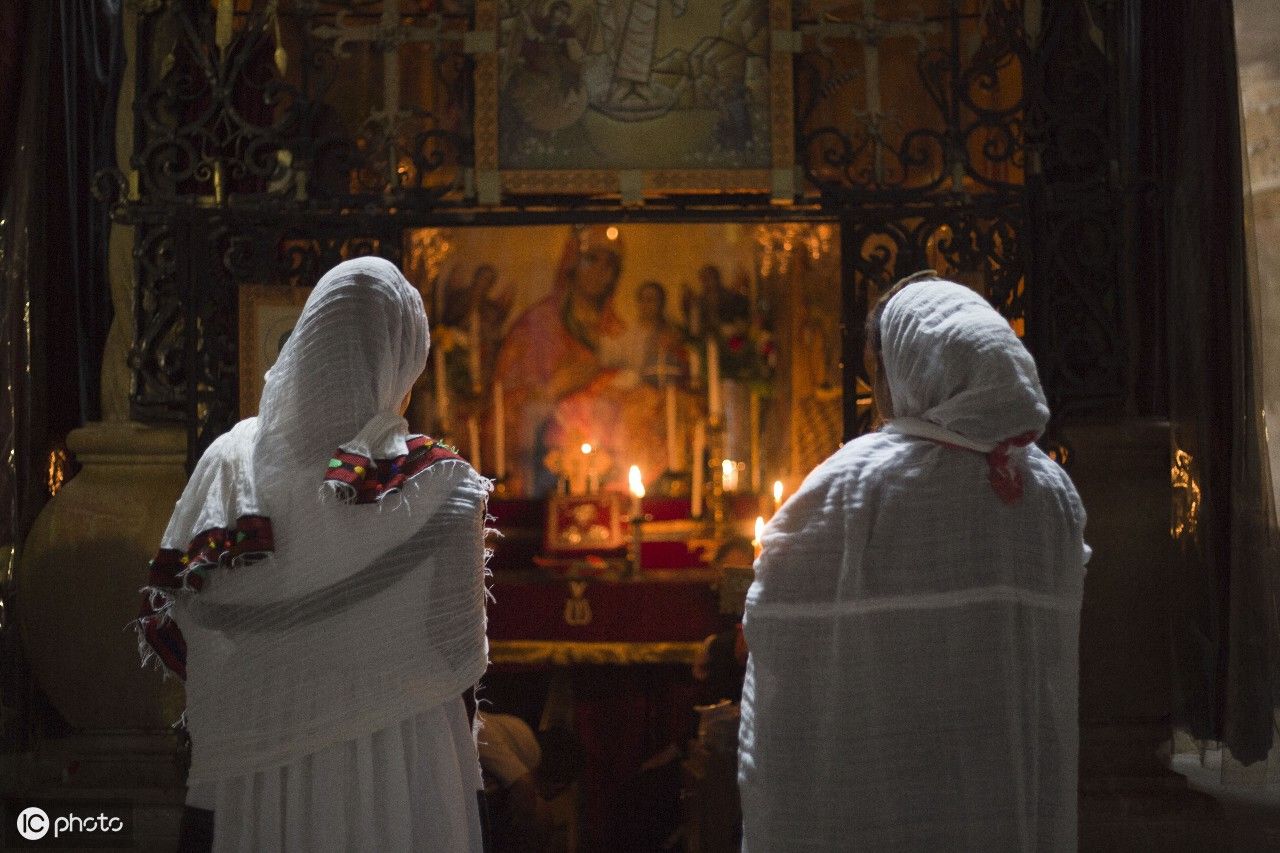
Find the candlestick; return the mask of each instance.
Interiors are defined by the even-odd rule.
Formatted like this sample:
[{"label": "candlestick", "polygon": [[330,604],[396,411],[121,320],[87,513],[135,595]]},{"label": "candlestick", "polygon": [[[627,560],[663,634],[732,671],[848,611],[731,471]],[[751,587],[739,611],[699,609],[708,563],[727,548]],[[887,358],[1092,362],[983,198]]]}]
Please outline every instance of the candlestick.
[{"label": "candlestick", "polygon": [[502,382],[494,382],[493,389],[494,450],[495,458],[495,475],[498,480],[504,479],[506,472],[505,445],[505,407],[504,390]]},{"label": "candlestick", "polygon": [[667,448],[667,470],[673,472],[679,470],[679,448],[677,430],[677,405],[676,388],[673,383],[668,382],[665,389],[666,440]]},{"label": "candlestick", "polygon": [[691,516],[695,518],[701,517],[703,508],[703,498],[705,471],[706,429],[706,422],[700,419],[696,422],[694,431],[691,466]]},{"label": "candlestick", "polygon": [[471,465],[476,472],[480,472],[482,467],[481,458],[481,449],[479,421],[474,415],[467,419],[469,446],[471,457]]},{"label": "candlestick", "polygon": [[478,397],[482,391],[481,362],[481,333],[479,309],[473,307],[470,312],[469,319],[469,355],[468,362],[472,393]]},{"label": "candlestick", "polygon": [[590,443],[583,443],[581,446],[581,451],[585,457],[584,461],[585,477],[585,490],[587,494],[593,494],[597,489],[594,467],[594,460],[590,459],[593,448]]},{"label": "candlestick", "polygon": [[718,354],[718,345],[714,337],[709,337],[707,342],[708,408],[708,418],[712,426],[720,424],[722,419],[719,359]]}]

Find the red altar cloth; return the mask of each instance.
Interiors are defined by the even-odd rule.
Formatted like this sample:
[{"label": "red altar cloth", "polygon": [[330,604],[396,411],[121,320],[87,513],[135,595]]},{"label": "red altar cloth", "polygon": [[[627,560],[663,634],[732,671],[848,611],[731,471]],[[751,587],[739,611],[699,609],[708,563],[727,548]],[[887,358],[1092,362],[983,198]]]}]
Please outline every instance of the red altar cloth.
[{"label": "red altar cloth", "polygon": [[710,582],[652,581],[622,581],[508,580],[496,572],[490,588],[495,600],[488,607],[490,641],[519,640],[650,643],[661,642],[698,642],[721,628],[717,593]]}]

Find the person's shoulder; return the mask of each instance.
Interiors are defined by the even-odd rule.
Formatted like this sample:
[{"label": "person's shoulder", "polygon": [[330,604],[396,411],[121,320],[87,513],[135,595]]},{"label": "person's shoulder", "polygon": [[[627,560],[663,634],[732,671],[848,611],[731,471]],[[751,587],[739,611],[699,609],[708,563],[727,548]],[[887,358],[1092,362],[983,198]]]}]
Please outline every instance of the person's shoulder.
[{"label": "person's shoulder", "polygon": [[907,446],[903,436],[885,431],[877,431],[864,434],[844,444],[813,472],[820,481],[832,483],[861,478],[894,463]]},{"label": "person's shoulder", "polygon": [[257,433],[258,418],[254,417],[243,420],[234,425],[231,429],[215,438],[200,456],[190,479],[195,480],[204,475],[220,471],[231,473],[237,472],[252,453],[252,445]]},{"label": "person's shoulder", "polygon": [[881,479],[878,473],[891,463],[902,448],[897,436],[880,431],[862,435],[844,444],[808,474],[789,503],[796,509],[810,512],[818,510],[831,511],[860,500],[863,493]]},{"label": "person's shoulder", "polygon": [[1085,509],[1067,469],[1034,445],[1028,450],[1027,463],[1031,477],[1038,486],[1048,492],[1078,526],[1083,527],[1085,520]]}]

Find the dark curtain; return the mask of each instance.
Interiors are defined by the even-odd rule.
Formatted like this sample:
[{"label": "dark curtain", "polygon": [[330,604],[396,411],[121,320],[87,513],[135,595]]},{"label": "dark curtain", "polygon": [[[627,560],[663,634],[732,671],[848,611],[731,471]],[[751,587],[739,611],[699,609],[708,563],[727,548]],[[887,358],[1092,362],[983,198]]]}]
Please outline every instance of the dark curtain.
[{"label": "dark curtain", "polygon": [[66,215],[66,270],[74,324],[76,388],[80,423],[101,418],[100,393],[101,361],[112,313],[107,266],[107,251],[110,223],[107,208],[91,194],[95,174],[116,167],[116,106],[124,65],[121,0],[59,0],[59,42],[63,136],[64,149],[61,157]]},{"label": "dark curtain", "polygon": [[[6,78],[5,127],[13,132],[1,134],[4,159],[0,172],[5,181],[0,187],[0,363],[0,455],[0,556],[6,564],[19,555],[22,539],[46,497],[38,461],[47,435],[47,405],[43,351],[45,339],[45,299],[41,285],[46,275],[46,198],[49,65],[52,45],[52,17],[46,4],[31,4],[21,22],[5,16],[7,43],[16,48],[13,75]],[[20,747],[29,728],[26,716],[31,706],[31,683],[22,658],[14,617],[15,599],[11,573],[0,578],[4,623],[0,635],[0,695],[3,699],[3,746],[6,751]]]},{"label": "dark curtain", "polygon": [[1153,218],[1146,229],[1144,274],[1159,276],[1166,283],[1167,313],[1168,396],[1175,483],[1173,520],[1182,524],[1178,561],[1170,570],[1174,674],[1173,721],[1198,738],[1223,740],[1240,762],[1249,763],[1265,758],[1273,737],[1272,653],[1263,601],[1269,601],[1272,571],[1261,546],[1257,492],[1261,472],[1256,418],[1251,417],[1251,333],[1246,284],[1239,101],[1231,4],[1181,0],[1157,0],[1143,4],[1144,143],[1140,152],[1157,186]]},{"label": "dark curtain", "polygon": [[[102,355],[111,315],[107,262],[108,210],[93,198],[92,185],[97,171],[115,166],[115,108],[123,69],[121,0],[60,0],[56,3],[9,3],[0,5],[0,128],[0,218],[0,455],[0,570],[20,554],[23,539],[49,496],[48,459],[70,430],[100,415],[99,387]],[[12,743],[28,732],[33,699],[15,632],[9,629],[22,597],[7,572],[0,574],[0,693],[4,698],[5,741]]]}]

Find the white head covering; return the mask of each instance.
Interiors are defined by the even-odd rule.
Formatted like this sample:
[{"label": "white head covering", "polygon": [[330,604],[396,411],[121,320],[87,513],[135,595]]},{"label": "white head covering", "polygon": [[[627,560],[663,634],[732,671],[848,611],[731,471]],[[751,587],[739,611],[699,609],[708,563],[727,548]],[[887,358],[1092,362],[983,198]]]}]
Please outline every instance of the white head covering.
[{"label": "white head covering", "polygon": [[889,300],[880,318],[881,354],[887,375],[894,416],[887,429],[988,454],[990,484],[1007,503],[1016,501],[1022,490],[1017,451],[1041,436],[1050,415],[1033,359],[1007,323],[982,297],[962,285],[940,280],[922,280],[909,285]]},{"label": "white head covering", "polygon": [[[1034,446],[1012,450],[1042,430],[1048,414],[1032,360],[1004,320],[979,297],[959,285],[926,280],[906,287],[888,303],[881,319],[882,350],[896,417],[885,430],[851,441],[818,468],[766,526],[745,613],[745,634],[751,653],[742,704],[740,771],[745,850],[1074,850],[1076,821],[1077,645],[1084,562],[1083,509],[1066,473]],[[1010,468],[1016,468],[1019,495],[1006,486]]]},{"label": "white head covering", "polygon": [[396,409],[425,365],[429,333],[420,297],[395,266],[381,259],[365,258],[342,263],[318,282],[265,385],[259,417],[245,420],[213,443],[200,461],[162,539],[140,625],[145,655],[154,651],[170,669],[187,675],[187,718],[194,742],[190,779],[205,781],[285,763],[324,746],[374,731],[455,696],[477,681],[488,659],[484,630],[484,520],[489,484],[453,453],[422,436],[411,436]]}]

